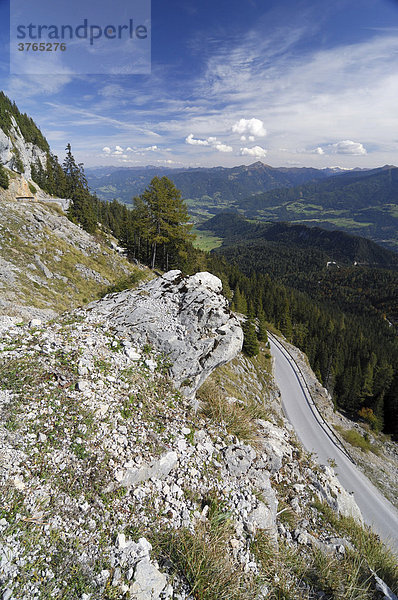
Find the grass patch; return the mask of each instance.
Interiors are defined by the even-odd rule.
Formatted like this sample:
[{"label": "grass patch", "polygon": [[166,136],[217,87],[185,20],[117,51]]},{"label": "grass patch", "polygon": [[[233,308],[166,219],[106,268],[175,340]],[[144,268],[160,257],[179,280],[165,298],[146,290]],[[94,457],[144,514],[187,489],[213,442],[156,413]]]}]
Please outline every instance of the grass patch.
[{"label": "grass patch", "polygon": [[106,289],[101,295],[101,297],[106,296],[104,295],[120,292],[127,289],[131,289],[135,288],[137,284],[147,277],[147,273],[143,271],[138,270],[127,276],[122,278],[117,281]]},{"label": "grass patch", "polygon": [[356,549],[361,558],[380,578],[384,580],[394,593],[398,594],[398,564],[397,555],[383,544],[377,535],[368,528],[364,528],[351,517],[346,517],[336,514],[327,504],[316,501],[313,505],[321,514],[325,523],[333,527],[339,535],[348,537]]},{"label": "grass patch", "polygon": [[279,545],[279,550],[275,550],[265,532],[258,532],[251,545],[251,550],[261,568],[260,574],[264,579],[268,588],[267,600],[307,600],[318,597],[317,592],[322,591],[327,600],[375,600],[380,597],[375,589],[373,579],[365,558],[358,553],[347,552],[343,557],[339,557],[334,554],[326,554],[309,547],[303,548],[292,548],[283,542]]},{"label": "grass patch", "polygon": [[372,451],[373,453],[378,455],[380,453],[378,449],[363,435],[354,429],[350,430],[345,430],[342,426],[334,425],[335,428],[339,433],[344,440],[352,446],[359,448],[364,452]]},{"label": "grass patch", "polygon": [[261,446],[261,440],[255,419],[264,418],[264,410],[261,405],[253,401],[242,404],[239,402],[230,402],[214,381],[206,381],[201,387],[197,394],[197,398],[200,402],[201,406],[200,410],[203,415],[217,423],[223,423],[228,433],[235,436],[240,440],[250,444],[255,447]]},{"label": "grass patch", "polygon": [[210,231],[201,230],[193,229],[193,232],[196,237],[193,242],[194,247],[203,251],[209,252],[212,250],[221,246],[223,242],[222,238],[215,235]]},{"label": "grass patch", "polygon": [[242,566],[236,563],[229,554],[229,540],[233,532],[231,525],[228,520],[222,518],[222,514],[216,511],[206,523],[200,523],[193,533],[187,529],[163,532],[154,535],[151,540],[157,553],[171,562],[175,570],[185,578],[189,585],[192,596],[197,600],[251,600],[257,596],[256,585],[252,578],[245,574]]}]

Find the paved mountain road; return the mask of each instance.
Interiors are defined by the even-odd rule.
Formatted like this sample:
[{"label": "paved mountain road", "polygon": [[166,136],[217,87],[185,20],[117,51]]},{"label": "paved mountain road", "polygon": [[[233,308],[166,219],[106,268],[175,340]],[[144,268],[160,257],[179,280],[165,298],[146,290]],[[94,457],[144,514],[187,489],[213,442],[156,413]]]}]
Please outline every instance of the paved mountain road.
[{"label": "paved mountain road", "polygon": [[385,542],[398,551],[398,512],[392,504],[386,499],[354,464],[339,445],[338,439],[334,437],[333,433],[323,421],[313,404],[311,397],[300,374],[293,360],[276,338],[270,337],[271,352],[275,360],[275,379],[281,393],[283,409],[288,419],[293,426],[298,437],[307,451],[316,453],[319,464],[327,464],[328,459],[333,459],[336,464],[335,471],[340,482],[347,491],[352,492],[361,511],[365,522],[373,528]]}]

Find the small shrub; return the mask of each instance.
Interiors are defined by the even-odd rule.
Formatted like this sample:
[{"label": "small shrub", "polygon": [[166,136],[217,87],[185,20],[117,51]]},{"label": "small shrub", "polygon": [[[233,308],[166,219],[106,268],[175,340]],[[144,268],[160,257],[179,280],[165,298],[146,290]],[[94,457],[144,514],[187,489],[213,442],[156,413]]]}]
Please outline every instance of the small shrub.
[{"label": "small shrub", "polygon": [[131,289],[135,287],[145,276],[145,272],[137,270],[127,277],[122,278],[112,285],[107,287],[105,291],[100,295],[103,297],[108,294],[118,293],[127,289]]},{"label": "small shrub", "polygon": [[35,186],[31,183],[29,183],[29,189],[30,191],[34,196],[37,192],[37,190]]},{"label": "small shrub", "polygon": [[360,448],[364,452],[372,451],[373,453],[378,454],[379,452],[375,446],[370,443],[368,436],[362,435],[356,430],[346,430],[339,426],[334,427],[337,429],[343,439],[347,442],[352,446]]},{"label": "small shrub", "polygon": [[372,409],[367,407],[362,407],[360,411],[358,411],[358,416],[368,423],[373,431],[378,432],[382,429],[382,424],[380,420],[374,413]]},{"label": "small shrub", "polygon": [[7,172],[1,164],[0,166],[0,188],[7,189],[8,189],[9,185],[9,177]]}]

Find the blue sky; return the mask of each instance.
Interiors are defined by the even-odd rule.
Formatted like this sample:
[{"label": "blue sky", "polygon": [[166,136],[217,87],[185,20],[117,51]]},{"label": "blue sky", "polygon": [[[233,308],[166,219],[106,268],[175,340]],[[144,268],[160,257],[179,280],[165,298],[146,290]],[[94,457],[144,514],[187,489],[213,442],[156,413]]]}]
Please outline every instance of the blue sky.
[{"label": "blue sky", "polygon": [[[8,0],[0,0],[0,87],[38,123],[54,150],[62,159],[66,143],[70,141],[76,158],[87,166],[102,165],[138,166],[148,164],[181,167],[249,164],[259,160],[275,166],[312,166],[373,167],[385,164],[398,164],[398,0],[335,0],[332,4],[321,0],[169,0],[152,0],[152,72],[148,75],[62,75],[24,76],[9,75]],[[99,0],[96,4],[98,12],[104,0]]]}]

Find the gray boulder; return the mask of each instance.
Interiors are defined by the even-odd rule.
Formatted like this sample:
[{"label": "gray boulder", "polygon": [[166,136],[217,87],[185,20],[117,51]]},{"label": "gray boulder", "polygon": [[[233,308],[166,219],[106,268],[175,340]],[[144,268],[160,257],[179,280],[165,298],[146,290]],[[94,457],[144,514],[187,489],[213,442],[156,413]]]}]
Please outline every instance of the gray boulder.
[{"label": "gray boulder", "polygon": [[207,272],[198,273],[194,276],[184,277],[179,270],[173,270],[135,290],[126,290],[117,294],[108,295],[102,299],[88,306],[90,320],[106,320],[121,338],[128,339],[141,346],[147,343],[168,356],[172,364],[171,374],[175,383],[187,397],[193,397],[196,391],[207,377],[216,367],[232,360],[242,348],[243,332],[237,319],[228,309],[228,302],[222,294],[222,283],[218,278]]}]

